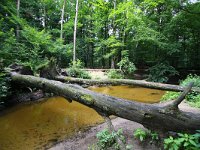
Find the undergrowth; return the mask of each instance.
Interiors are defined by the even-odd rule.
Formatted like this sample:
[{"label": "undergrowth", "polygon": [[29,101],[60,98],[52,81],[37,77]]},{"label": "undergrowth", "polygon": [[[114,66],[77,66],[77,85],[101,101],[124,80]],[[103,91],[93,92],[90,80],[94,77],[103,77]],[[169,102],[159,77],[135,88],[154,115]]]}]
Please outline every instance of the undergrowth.
[{"label": "undergrowth", "polygon": [[[149,130],[138,128],[133,133],[134,137],[135,138],[131,140],[139,140],[141,144],[145,144],[150,141],[150,145],[154,142],[160,149],[171,150],[199,150],[200,148],[200,130],[197,130],[196,133],[192,134],[184,133],[178,133],[174,132],[173,135],[170,135],[166,136],[165,134],[165,138],[160,138],[160,136],[157,132]],[[97,143],[96,143],[89,145],[88,150],[120,150],[120,146],[119,145],[115,139],[117,137],[121,139],[126,146],[125,150],[134,150],[134,146],[126,143],[126,140],[121,129],[116,132],[111,133],[106,129],[103,130],[97,133],[97,139],[98,139]]]},{"label": "undergrowth", "polygon": [[116,70],[112,69],[108,71],[107,74],[108,78],[111,79],[123,79],[124,77],[124,76],[121,71]]},{"label": "undergrowth", "polygon": [[[197,92],[191,92],[187,94],[186,98],[186,102],[192,106],[193,107],[195,107],[200,108],[200,94]],[[195,83],[194,84],[193,87],[200,88],[200,76],[194,75],[190,75],[192,74],[188,75],[186,79],[180,82],[181,87],[182,86],[186,86],[191,82]],[[178,97],[180,94],[180,92],[173,92],[169,91],[171,92],[166,92],[161,99],[161,101],[173,100],[177,98],[178,98]]]},{"label": "undergrowth", "polygon": [[73,62],[70,63],[70,67],[67,71],[69,76],[79,78],[87,79],[91,79],[91,77],[87,71],[83,70],[82,69],[84,65],[83,64],[80,60],[77,60],[77,61],[73,63]]}]

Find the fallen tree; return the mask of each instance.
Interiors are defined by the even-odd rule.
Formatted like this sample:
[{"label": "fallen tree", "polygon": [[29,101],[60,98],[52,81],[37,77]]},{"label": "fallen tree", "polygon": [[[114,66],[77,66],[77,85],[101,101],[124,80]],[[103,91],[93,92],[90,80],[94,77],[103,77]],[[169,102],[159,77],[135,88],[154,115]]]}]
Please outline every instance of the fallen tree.
[{"label": "fallen tree", "polygon": [[[151,82],[148,82],[144,80],[139,80],[121,79],[113,79],[95,80],[87,79],[75,78],[63,76],[57,75],[59,76],[55,76],[54,79],[62,82],[69,83],[75,83],[85,85],[106,85],[104,84],[113,85],[123,85],[123,84],[127,85],[131,85],[143,87],[157,89],[163,90],[174,91],[180,92],[184,91],[184,87],[183,86],[167,84]],[[200,89],[198,88],[193,88],[190,90],[196,92],[200,93]]]},{"label": "fallen tree", "polygon": [[179,110],[178,106],[183,100],[186,95],[190,90],[192,88],[192,84],[189,85],[180,96],[178,99],[170,102],[158,104],[146,104],[130,101],[123,99],[105,95],[101,94],[85,89],[80,86],[71,84],[66,84],[58,81],[50,80],[43,78],[36,77],[29,75],[22,75],[15,72],[11,73],[11,77],[14,83],[21,84],[25,86],[30,86],[42,89],[47,92],[51,92],[57,95],[62,96],[66,98],[70,101],[74,100],[78,102],[88,106],[96,110],[100,114],[107,117],[111,115],[115,115],[126,119],[140,123],[147,127],[154,129],[160,130],[175,131],[194,131],[200,128],[200,113],[196,113],[186,112]]}]

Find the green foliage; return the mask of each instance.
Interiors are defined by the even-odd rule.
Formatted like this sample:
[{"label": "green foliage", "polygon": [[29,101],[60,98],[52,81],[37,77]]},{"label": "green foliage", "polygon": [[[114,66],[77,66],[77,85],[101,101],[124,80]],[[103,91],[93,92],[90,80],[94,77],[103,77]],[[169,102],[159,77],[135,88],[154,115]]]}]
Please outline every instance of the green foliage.
[{"label": "green foliage", "polygon": [[[121,60],[122,65],[127,62],[125,58],[121,57],[121,53],[124,49],[128,51],[130,61],[138,66],[142,63],[151,67],[156,62],[168,61],[176,67],[185,68],[197,68],[200,64],[198,60],[200,54],[198,53],[199,41],[198,43],[199,36],[200,16],[198,15],[200,6],[199,2],[193,3],[188,2],[184,3],[184,7],[193,13],[180,9],[180,5],[178,1],[170,0],[156,0],[116,1],[116,8],[114,9],[114,1],[92,0],[88,0],[80,4],[79,13],[77,35],[77,57],[86,63],[86,67],[101,67],[106,68],[110,67],[108,62],[113,58],[115,65]],[[72,57],[73,30],[75,13],[75,1],[66,1],[64,17],[63,39],[59,42],[60,30],[60,18],[63,1],[44,0],[20,1],[20,5],[19,18],[16,14],[16,4],[12,1],[1,0],[0,5],[0,40],[1,50],[4,54],[3,58],[6,66],[13,61],[19,60],[25,63],[30,62],[33,67],[42,62],[43,57],[49,59],[52,55],[59,60],[58,64],[66,67]],[[19,28],[19,38],[15,35],[17,28]],[[128,72],[133,71],[130,63],[131,67],[127,67]],[[166,78],[160,80],[166,82]],[[13,34],[11,35],[11,29]]]},{"label": "green foliage", "polygon": [[142,142],[147,138],[148,133],[142,129],[140,128],[139,128],[135,130],[134,133],[134,137],[138,139]]},{"label": "green foliage", "polygon": [[[191,93],[187,94],[186,99],[189,104],[194,107],[200,108],[200,94],[197,92],[189,92]],[[192,82],[194,83],[194,87],[195,87],[199,88],[200,86],[200,77],[196,75],[190,75],[192,74],[188,75],[186,79],[180,82],[181,87],[182,86],[186,86],[190,83]],[[173,100],[177,98],[178,98],[178,97],[180,94],[180,92],[167,92],[162,96],[161,100],[164,101],[169,100]]]},{"label": "green foliage", "polygon": [[70,65],[69,63],[70,68],[75,67],[75,68],[79,68],[80,69],[84,67],[84,65],[82,61],[78,59],[79,60],[74,61],[76,62],[71,61]]},{"label": "green foliage", "polygon": [[136,68],[133,62],[130,61],[128,57],[127,51],[125,51],[123,55],[123,57],[121,61],[117,64],[119,66],[122,71],[124,75],[129,75],[133,74],[136,69]]},{"label": "green foliage", "polygon": [[108,78],[111,79],[121,79],[125,77],[123,75],[120,71],[112,69],[108,71],[107,74]]},{"label": "green foliage", "polygon": [[200,130],[196,130],[196,133],[192,135],[197,139],[198,145],[197,143],[197,147],[200,147]]},{"label": "green foliage", "polygon": [[154,132],[150,131],[150,136],[152,141],[158,141],[159,140],[159,136],[157,132]]},{"label": "green foliage", "polygon": [[97,134],[98,142],[98,146],[103,149],[105,149],[112,146],[115,142],[115,134],[113,133],[111,133],[107,130],[109,129],[106,129],[98,133]]},{"label": "green foliage", "polygon": [[97,145],[98,145],[100,149],[105,150],[111,148],[116,150],[120,150],[118,149],[120,148],[118,142],[117,144],[116,137],[117,137],[121,140],[122,140],[123,143],[125,143],[125,136],[124,138],[122,129],[120,129],[116,132],[112,132],[111,134],[108,130],[109,129],[105,129],[97,133],[97,136],[98,140]]},{"label": "green foliage", "polygon": [[[200,108],[200,94],[197,92],[190,92],[186,97],[186,99],[191,106],[192,104],[192,106]],[[190,83],[192,82],[194,83],[193,87],[195,87],[200,88],[200,76],[194,75],[190,75],[192,74],[188,75],[186,79],[180,82],[180,85],[185,86],[186,86]]]},{"label": "green foliage", "polygon": [[[199,94],[195,96],[194,96],[190,99],[188,99],[188,103],[192,106],[195,107],[200,108],[200,94]],[[190,94],[189,93],[189,95],[190,95]],[[188,97],[188,96],[187,95],[187,97]]]},{"label": "green foliage", "polygon": [[179,138],[177,139],[181,142],[183,149],[190,150],[188,149],[193,149],[197,148],[197,142],[198,142],[195,136],[194,135],[186,134],[178,133]]},{"label": "green foliage", "polygon": [[161,101],[175,100],[174,99],[178,98],[178,97],[180,93],[178,92],[174,92],[168,91],[162,96]]},{"label": "green foliage", "polygon": [[176,138],[174,138],[171,136],[168,138],[164,140],[164,149],[175,150],[183,149],[186,150],[196,150],[200,148],[200,136],[199,131],[198,129],[196,134],[189,134],[183,133],[185,134],[181,133],[178,133],[178,137]]},{"label": "green foliage", "polygon": [[197,87],[199,87],[200,89],[200,76],[190,74],[186,77],[187,78],[180,82],[181,87],[182,86],[186,86],[190,83],[192,82],[195,84],[192,86]]},{"label": "green foliage", "polygon": [[146,140],[146,139],[150,139],[150,143],[155,142],[157,142],[159,140],[159,136],[157,132],[149,130],[147,130],[147,131],[140,128],[139,128],[135,130],[134,133],[134,137],[142,142]]},{"label": "green foliage", "polygon": [[91,79],[91,77],[88,72],[85,71],[80,69],[81,68],[77,68],[73,67],[71,69],[70,67],[67,71],[69,75],[69,76],[79,78],[87,79]]},{"label": "green foliage", "polygon": [[70,63],[70,67],[67,71],[69,76],[79,78],[87,79],[91,79],[91,77],[88,72],[82,69],[84,65],[83,64],[80,60],[77,60],[77,61],[73,63],[73,62]]},{"label": "green foliage", "polygon": [[5,73],[0,72],[0,88],[1,86],[0,91],[0,104],[3,103],[4,103],[4,101],[8,95],[9,96],[11,94],[9,90],[10,88],[10,78],[8,77],[7,76]]},{"label": "green foliage", "polygon": [[171,66],[167,63],[162,63],[158,64],[150,68],[149,69],[149,76],[148,80],[155,82],[167,82],[168,78],[168,77],[178,74],[178,73],[175,69],[175,68]]},{"label": "green foliage", "polygon": [[170,137],[164,140],[164,149],[171,150],[178,150],[181,144],[180,141],[175,139],[171,136]]}]

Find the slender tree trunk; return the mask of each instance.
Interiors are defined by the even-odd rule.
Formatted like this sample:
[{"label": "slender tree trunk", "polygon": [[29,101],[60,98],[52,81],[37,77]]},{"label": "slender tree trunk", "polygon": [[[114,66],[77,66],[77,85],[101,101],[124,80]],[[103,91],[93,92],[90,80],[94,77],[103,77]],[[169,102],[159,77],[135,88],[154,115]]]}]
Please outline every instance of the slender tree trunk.
[{"label": "slender tree trunk", "polygon": [[112,55],[111,62],[111,69],[115,69],[115,68],[114,55],[113,57]]},{"label": "slender tree trunk", "polygon": [[44,12],[43,25],[44,29],[46,29],[46,8],[44,4]]},{"label": "slender tree trunk", "polygon": [[65,10],[66,0],[64,0],[62,9],[61,20],[61,25],[60,38],[62,41],[63,37],[63,26],[64,18],[64,14]]},{"label": "slender tree trunk", "polygon": [[[114,69],[115,67],[115,55],[114,57],[115,54],[111,56],[111,69]],[[116,16],[114,16],[113,25],[113,34],[114,38],[116,35],[116,28],[115,24]],[[114,10],[116,10],[116,0],[114,0]]]},{"label": "slender tree trunk", "polygon": [[76,39],[77,25],[78,11],[78,0],[76,0],[76,12],[74,24],[74,41],[73,54],[73,65],[75,65],[76,57]]},{"label": "slender tree trunk", "polygon": [[[19,19],[20,15],[20,0],[17,0],[17,16]],[[16,37],[19,38],[19,25],[17,23],[16,32]]]}]

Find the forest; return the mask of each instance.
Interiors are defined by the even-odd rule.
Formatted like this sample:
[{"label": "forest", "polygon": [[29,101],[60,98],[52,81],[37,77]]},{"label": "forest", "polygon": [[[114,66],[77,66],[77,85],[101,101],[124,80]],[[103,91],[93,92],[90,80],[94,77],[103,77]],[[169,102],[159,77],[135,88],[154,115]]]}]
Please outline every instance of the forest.
[{"label": "forest", "polygon": [[[76,143],[71,143],[71,147],[65,144],[64,149],[102,150],[111,149],[153,149],[185,150],[190,149],[198,150],[200,146],[200,45],[200,0],[195,0],[14,0],[0,0],[0,127],[0,149],[6,150],[23,149],[63,149],[55,144],[70,138],[92,126],[98,128],[103,122],[107,123],[108,128],[101,131],[97,129],[96,137],[99,141],[90,140],[94,143],[81,143],[87,147],[73,147]],[[119,118],[124,118],[134,123],[130,130],[124,125],[124,133],[113,126],[112,122]],[[16,128],[8,128],[16,118],[27,118],[19,120]],[[134,131],[133,136],[136,141],[131,144],[129,132]],[[65,126],[60,120],[61,116],[64,121],[68,120],[69,125]],[[135,122],[142,124],[145,127],[137,128]],[[71,117],[65,117],[75,110]],[[58,121],[53,122],[51,115]],[[88,107],[92,108],[94,112],[90,112]],[[149,92],[151,96],[144,96]],[[123,124],[130,123],[123,120]],[[23,115],[26,110],[28,115]],[[86,118],[91,113],[91,118]],[[42,139],[36,139],[41,135]],[[32,116],[34,120],[29,120]],[[12,140],[14,136],[17,140]],[[190,110],[185,112],[186,108]],[[31,135],[35,136],[29,139]],[[137,147],[143,145],[143,148]]]},{"label": "forest", "polygon": [[[171,0],[137,0],[131,1],[127,0],[121,1],[115,0],[111,1],[97,0],[80,0],[78,7],[77,32],[76,35],[76,59],[83,61],[86,68],[117,68],[117,64],[126,57],[139,68],[146,67],[166,68],[170,72],[172,66],[175,70],[184,69],[199,69],[199,46],[200,26],[199,3],[195,3],[185,0],[182,2]],[[50,57],[55,57],[61,67],[67,67],[73,57],[73,46],[75,9],[76,1],[48,0],[35,0],[31,1],[25,0],[17,1],[5,0],[1,0],[1,23],[0,21],[1,31],[0,33],[1,37],[1,68],[5,67],[14,62],[20,63],[29,66],[35,71],[38,65],[45,63]]]}]

